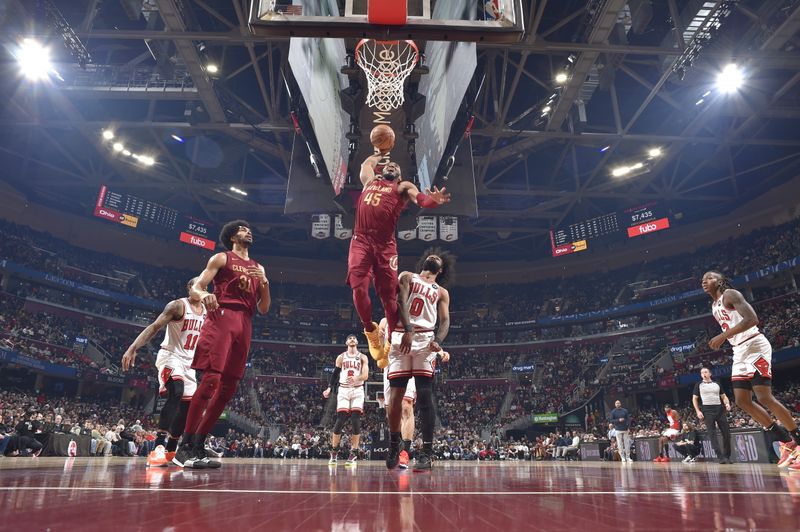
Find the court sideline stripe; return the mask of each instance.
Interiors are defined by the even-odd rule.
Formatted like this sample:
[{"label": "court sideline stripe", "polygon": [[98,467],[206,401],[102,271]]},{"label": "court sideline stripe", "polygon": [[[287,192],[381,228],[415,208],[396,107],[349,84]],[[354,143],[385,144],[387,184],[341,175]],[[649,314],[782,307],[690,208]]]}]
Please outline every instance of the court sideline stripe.
[{"label": "court sideline stripe", "polygon": [[687,495],[783,495],[797,496],[789,492],[781,491],[642,491],[502,491],[399,491],[341,491],[319,490],[279,490],[233,489],[174,488],[142,487],[70,487],[48,486],[35,487],[25,486],[0,486],[0,491],[63,491],[140,492],[211,493],[252,494],[281,494],[288,495],[295,494],[318,495],[435,495],[456,496],[460,495],[479,496],[500,496],[509,495],[513,496],[534,495]]}]

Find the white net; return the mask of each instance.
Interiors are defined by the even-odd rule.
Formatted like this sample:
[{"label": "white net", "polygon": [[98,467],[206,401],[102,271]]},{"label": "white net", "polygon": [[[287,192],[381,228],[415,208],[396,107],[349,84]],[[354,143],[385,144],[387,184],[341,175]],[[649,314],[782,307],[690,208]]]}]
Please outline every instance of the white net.
[{"label": "white net", "polygon": [[418,59],[418,49],[414,42],[409,40],[399,41],[378,41],[371,39],[362,39],[356,49],[356,62],[366,75],[368,86],[366,105],[383,112],[388,112],[398,108],[403,104],[404,100],[403,88],[404,82],[415,66]]}]

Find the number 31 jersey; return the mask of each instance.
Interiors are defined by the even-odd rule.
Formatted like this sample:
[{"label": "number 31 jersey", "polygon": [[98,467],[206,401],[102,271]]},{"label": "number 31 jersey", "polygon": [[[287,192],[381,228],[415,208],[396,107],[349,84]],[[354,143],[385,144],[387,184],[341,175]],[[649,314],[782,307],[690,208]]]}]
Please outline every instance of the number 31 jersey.
[{"label": "number 31 jersey", "polygon": [[231,251],[226,251],[226,265],[218,271],[213,280],[214,286],[214,292],[221,308],[247,312],[251,317],[255,312],[258,300],[259,280],[248,273],[248,269],[260,266],[257,261],[250,259],[243,259]]},{"label": "number 31 jersey", "polygon": [[409,309],[409,314],[410,320],[416,332],[433,331],[436,325],[438,314],[437,310],[440,293],[440,287],[435,283],[430,283],[426,281],[419,275],[415,273],[412,276],[407,304]]},{"label": "number 31 jersey", "polygon": [[191,364],[194,356],[194,352],[199,338],[201,329],[206,317],[205,309],[201,314],[194,313],[187,297],[180,300],[183,304],[184,310],[184,314],[182,319],[173,321],[167,324],[164,339],[161,345],[161,349],[181,358]]}]

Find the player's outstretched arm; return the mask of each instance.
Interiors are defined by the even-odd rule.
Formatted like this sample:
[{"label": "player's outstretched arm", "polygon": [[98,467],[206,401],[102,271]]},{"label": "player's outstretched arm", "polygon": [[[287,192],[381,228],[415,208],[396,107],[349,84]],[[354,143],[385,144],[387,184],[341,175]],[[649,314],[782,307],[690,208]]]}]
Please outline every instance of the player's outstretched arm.
[{"label": "player's outstretched arm", "polygon": [[342,356],[341,354],[337,356],[335,364],[335,368],[329,380],[329,386],[323,392],[323,396],[326,400],[332,391],[336,389],[338,385],[339,379],[340,374],[342,369]]},{"label": "player's outstretched arm", "polygon": [[441,351],[441,343],[443,343],[449,332],[450,323],[449,308],[449,292],[444,288],[440,286],[440,296],[437,305],[438,322],[439,322],[438,330],[436,335],[430,346],[433,351]]},{"label": "player's outstretched arm", "polygon": [[123,371],[127,371],[134,365],[136,357],[136,351],[146,345],[152,339],[154,335],[170,322],[181,319],[184,313],[184,303],[180,300],[174,300],[167,304],[158,317],[142,331],[128,348],[122,358],[122,367]]},{"label": "player's outstretched arm", "polygon": [[403,181],[398,187],[398,192],[402,194],[406,194],[410,200],[422,208],[436,208],[442,204],[447,203],[451,200],[451,196],[444,187],[440,189],[434,186],[433,191],[427,189],[422,193],[414,184],[409,181]]},{"label": "player's outstretched arm", "polygon": [[383,155],[378,153],[371,156],[367,157],[361,166],[360,173],[360,178],[363,187],[375,178],[375,169]]},{"label": "player's outstretched arm", "polygon": [[215,295],[207,291],[207,288],[221,268],[225,267],[227,260],[227,255],[224,253],[217,253],[210,258],[206,267],[197,279],[190,289],[190,297],[195,300],[200,299],[208,312],[216,310],[219,306]]}]

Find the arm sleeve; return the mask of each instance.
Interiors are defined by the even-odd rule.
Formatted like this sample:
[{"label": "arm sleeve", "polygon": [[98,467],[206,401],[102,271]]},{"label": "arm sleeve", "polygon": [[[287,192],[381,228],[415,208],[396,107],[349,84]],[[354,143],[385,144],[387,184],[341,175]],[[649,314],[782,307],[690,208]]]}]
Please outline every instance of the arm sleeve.
[{"label": "arm sleeve", "polygon": [[329,386],[333,392],[338,386],[339,378],[341,371],[341,367],[335,367],[333,372],[329,380]]}]

